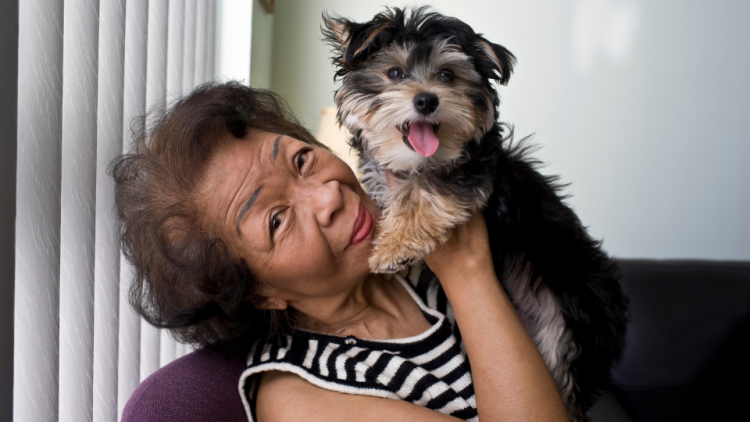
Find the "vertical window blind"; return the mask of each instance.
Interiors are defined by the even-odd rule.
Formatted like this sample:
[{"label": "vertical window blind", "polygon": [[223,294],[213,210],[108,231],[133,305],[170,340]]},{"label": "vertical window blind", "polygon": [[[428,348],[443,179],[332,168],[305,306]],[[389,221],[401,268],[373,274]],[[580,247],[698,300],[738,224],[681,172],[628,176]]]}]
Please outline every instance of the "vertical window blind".
[{"label": "vertical window blind", "polygon": [[162,107],[206,81],[213,80],[217,0],[22,0],[18,1],[18,94],[16,201],[13,415],[16,421],[117,421],[134,388],[153,371],[190,351],[190,347],[175,342],[168,332],[152,327],[131,310],[126,297],[132,270],[119,251],[113,185],[106,169],[114,157],[131,149],[130,122],[153,106]]},{"label": "vertical window blind", "polygon": [[0,185],[0,420],[7,421],[12,419],[13,397],[13,324],[15,260],[16,169],[17,145],[15,141],[17,136],[18,38],[18,3],[13,1],[0,1],[0,58],[0,104],[0,180],[4,181]]}]

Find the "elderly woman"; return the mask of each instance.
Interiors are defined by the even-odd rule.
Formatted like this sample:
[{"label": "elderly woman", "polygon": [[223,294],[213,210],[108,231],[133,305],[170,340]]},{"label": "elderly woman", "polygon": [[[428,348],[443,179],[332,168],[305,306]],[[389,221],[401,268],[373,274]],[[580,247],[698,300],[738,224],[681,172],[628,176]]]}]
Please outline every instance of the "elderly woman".
[{"label": "elderly woman", "polygon": [[566,420],[565,410],[549,372],[497,280],[490,255],[485,222],[480,214],[455,230],[449,242],[439,248],[408,274],[389,276],[371,274],[367,265],[380,211],[359,184],[352,170],[290,117],[277,96],[234,83],[203,85],[136,131],[135,153],[118,158],[113,167],[124,252],[136,270],[130,294],[131,304],[153,325],[170,329],[181,341],[216,348],[249,362],[240,382],[249,419],[264,422],[282,421],[457,420]]}]

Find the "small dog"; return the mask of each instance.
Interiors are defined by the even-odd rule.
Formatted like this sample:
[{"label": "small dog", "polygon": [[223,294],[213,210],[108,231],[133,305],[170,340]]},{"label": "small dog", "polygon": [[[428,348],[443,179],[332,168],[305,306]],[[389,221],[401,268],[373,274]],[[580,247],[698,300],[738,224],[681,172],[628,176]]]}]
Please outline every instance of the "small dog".
[{"label": "small dog", "polygon": [[[370,22],[356,23],[337,16],[324,15],[324,39],[333,46],[336,77],[343,81],[335,95],[339,120],[353,135],[351,145],[359,151],[363,184],[383,210],[370,267],[376,272],[393,272],[419,260],[448,238],[451,228],[468,220],[476,211],[483,211],[487,224],[496,272],[553,376],[572,421],[582,421],[608,379],[612,363],[621,355],[626,324],[626,300],[620,285],[617,265],[590,236],[572,210],[562,202],[556,178],[540,175],[525,143],[513,143],[510,127],[498,123],[499,96],[492,82],[507,84],[516,59],[506,48],[488,41],[462,21],[420,8],[404,10],[395,7],[378,14]],[[391,170],[399,185],[391,191],[386,183],[385,170]]]}]

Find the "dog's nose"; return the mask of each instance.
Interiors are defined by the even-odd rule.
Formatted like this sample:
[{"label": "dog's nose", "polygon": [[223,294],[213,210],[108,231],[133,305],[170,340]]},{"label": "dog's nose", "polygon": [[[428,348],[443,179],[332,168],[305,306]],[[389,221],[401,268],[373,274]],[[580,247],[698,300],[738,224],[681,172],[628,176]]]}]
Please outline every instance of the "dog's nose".
[{"label": "dog's nose", "polygon": [[428,115],[435,111],[439,104],[439,99],[435,94],[427,92],[421,92],[414,97],[414,103],[416,110],[420,113],[424,115]]}]

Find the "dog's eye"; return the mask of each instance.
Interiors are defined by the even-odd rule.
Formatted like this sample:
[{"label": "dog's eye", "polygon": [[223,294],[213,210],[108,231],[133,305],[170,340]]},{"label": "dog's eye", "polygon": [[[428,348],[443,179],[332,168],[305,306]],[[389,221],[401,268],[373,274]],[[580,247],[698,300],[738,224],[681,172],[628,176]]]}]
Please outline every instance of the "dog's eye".
[{"label": "dog's eye", "polygon": [[396,67],[389,69],[388,74],[389,78],[395,80],[400,79],[404,79],[406,75],[402,69],[397,67]]},{"label": "dog's eye", "polygon": [[454,76],[453,72],[447,69],[445,69],[438,72],[437,77],[442,80],[448,82],[452,81]]}]

